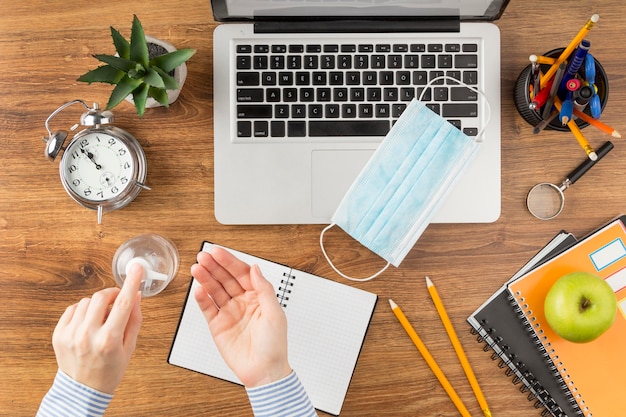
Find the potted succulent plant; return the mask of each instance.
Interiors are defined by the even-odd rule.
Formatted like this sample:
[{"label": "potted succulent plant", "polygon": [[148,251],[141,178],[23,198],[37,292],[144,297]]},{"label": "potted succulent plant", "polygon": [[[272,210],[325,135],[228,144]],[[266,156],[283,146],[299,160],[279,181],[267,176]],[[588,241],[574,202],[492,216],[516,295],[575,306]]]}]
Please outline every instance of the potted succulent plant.
[{"label": "potted succulent plant", "polygon": [[105,64],[80,76],[77,81],[90,83],[99,82],[115,85],[107,104],[107,109],[111,109],[125,99],[133,102],[140,117],[143,116],[146,107],[152,107],[160,105],[167,106],[176,99],[186,77],[186,67],[185,62],[195,53],[195,49],[183,49],[177,50],[170,44],[149,36],[145,35],[141,22],[135,15],[133,20],[129,42],[115,28],[111,27],[111,34],[116,51],[116,55],[95,54],[94,57]]}]

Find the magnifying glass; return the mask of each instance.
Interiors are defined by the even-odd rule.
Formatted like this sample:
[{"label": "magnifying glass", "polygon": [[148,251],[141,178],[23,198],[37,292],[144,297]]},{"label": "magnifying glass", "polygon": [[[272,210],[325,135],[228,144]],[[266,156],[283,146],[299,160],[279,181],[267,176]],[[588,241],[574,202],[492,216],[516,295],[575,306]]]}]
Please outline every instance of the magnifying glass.
[{"label": "magnifying glass", "polygon": [[550,183],[540,183],[534,186],[529,192],[527,198],[527,207],[531,214],[537,218],[543,220],[549,220],[555,218],[563,209],[565,200],[564,191],[579,179],[615,146],[608,140],[604,145],[597,150],[597,159],[594,161],[588,158],[570,173],[560,186]]}]

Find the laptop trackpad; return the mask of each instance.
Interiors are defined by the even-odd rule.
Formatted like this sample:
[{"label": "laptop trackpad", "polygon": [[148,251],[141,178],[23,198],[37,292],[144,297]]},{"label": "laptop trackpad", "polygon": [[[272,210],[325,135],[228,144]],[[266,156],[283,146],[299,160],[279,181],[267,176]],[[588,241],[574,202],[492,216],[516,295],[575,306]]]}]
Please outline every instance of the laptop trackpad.
[{"label": "laptop trackpad", "polygon": [[355,150],[317,150],[312,152],[312,216],[324,218],[329,222],[346,192],[357,177],[375,150]]}]

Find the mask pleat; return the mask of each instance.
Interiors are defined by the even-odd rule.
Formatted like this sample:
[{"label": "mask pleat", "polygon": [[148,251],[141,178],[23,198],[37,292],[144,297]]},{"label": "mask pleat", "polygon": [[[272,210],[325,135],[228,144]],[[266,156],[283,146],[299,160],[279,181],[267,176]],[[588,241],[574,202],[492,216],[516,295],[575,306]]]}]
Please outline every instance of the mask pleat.
[{"label": "mask pleat", "polygon": [[332,221],[365,246],[396,266],[406,254],[408,245],[412,245],[428,224],[436,209],[475,153],[478,144],[419,102],[414,100],[407,108],[348,191],[334,215]]},{"label": "mask pleat", "polygon": [[360,205],[362,217],[354,219],[351,228],[359,235],[369,234],[372,225],[384,215],[383,211],[403,187],[416,167],[423,167],[428,164],[428,158],[435,150],[436,145],[430,140],[439,128],[436,126],[430,126],[422,131],[415,131],[398,129],[401,135],[412,136],[409,140],[399,140],[392,143],[380,152],[379,156],[384,163],[375,164],[364,179],[361,187],[369,191],[362,194],[363,200]]}]

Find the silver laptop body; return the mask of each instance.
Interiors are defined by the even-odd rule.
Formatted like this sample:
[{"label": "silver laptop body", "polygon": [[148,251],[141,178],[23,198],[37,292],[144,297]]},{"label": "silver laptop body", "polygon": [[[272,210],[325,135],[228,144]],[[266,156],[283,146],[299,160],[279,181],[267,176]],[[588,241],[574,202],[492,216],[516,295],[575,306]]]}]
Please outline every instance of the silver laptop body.
[{"label": "silver laptop body", "polygon": [[[492,22],[500,16],[508,0],[427,1],[357,0],[212,0],[214,17],[221,23],[214,32],[214,145],[215,217],[222,224],[328,224],[342,197],[410,99],[419,96],[431,78],[443,75],[444,79],[429,86],[422,101],[471,136],[480,134],[483,144],[481,151],[434,218],[435,223],[470,223],[493,222],[499,218],[501,197],[500,128],[500,32]],[[476,94],[450,78],[458,79],[480,90],[484,96]]]}]

